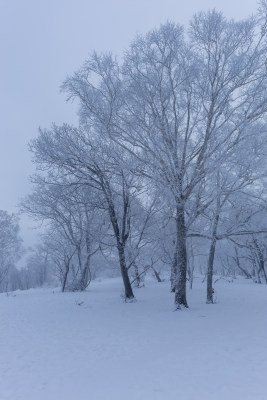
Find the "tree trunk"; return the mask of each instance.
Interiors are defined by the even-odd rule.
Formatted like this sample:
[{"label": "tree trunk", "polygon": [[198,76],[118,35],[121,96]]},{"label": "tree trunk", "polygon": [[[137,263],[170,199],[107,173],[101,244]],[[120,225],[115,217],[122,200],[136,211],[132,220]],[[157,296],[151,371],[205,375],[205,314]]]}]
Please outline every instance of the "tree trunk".
[{"label": "tree trunk", "polygon": [[91,252],[90,230],[90,225],[88,211],[86,207],[85,212],[87,224],[86,229],[86,253],[87,251],[86,261],[84,266],[82,270],[80,282],[80,287],[82,291],[86,290],[86,289],[89,285],[91,281],[91,272],[90,268]]},{"label": "tree trunk", "polygon": [[177,272],[175,282],[175,305],[178,310],[182,307],[188,308],[186,296],[186,285],[187,263],[186,236],[186,231],[184,213],[184,208],[180,206],[177,207],[176,220],[177,244]]},{"label": "tree trunk", "polygon": [[262,274],[262,275],[265,281],[266,284],[267,282],[267,277],[264,266],[264,262],[262,254],[260,254],[259,259],[259,276],[261,272]]},{"label": "tree trunk", "polygon": [[208,263],[207,278],[207,298],[206,303],[209,304],[213,304],[213,294],[214,292],[212,284],[213,278],[213,268],[215,252],[216,243],[216,239],[213,239],[210,247]]},{"label": "tree trunk", "polygon": [[140,288],[141,283],[141,279],[138,268],[135,262],[133,264],[135,276],[134,283],[135,283],[135,287]]},{"label": "tree trunk", "polygon": [[128,273],[126,265],[125,257],[124,248],[123,244],[119,242],[117,246],[118,250],[119,256],[120,265],[121,273],[123,280],[125,292],[125,300],[132,300],[134,299],[134,295],[132,289]]},{"label": "tree trunk", "polygon": [[171,292],[175,293],[175,284],[177,276],[178,266],[178,258],[177,256],[178,252],[177,243],[176,246],[173,258],[173,262],[171,266]]},{"label": "tree trunk", "polygon": [[81,273],[80,284],[80,290],[83,291],[88,287],[91,281],[91,272],[90,268],[91,252],[90,240],[87,232],[86,242],[86,246],[87,254],[86,261]]},{"label": "tree trunk", "polygon": [[190,288],[191,290],[193,286],[194,272],[195,267],[194,264],[194,256],[192,256],[192,264],[190,274]]},{"label": "tree trunk", "polygon": [[212,234],[212,240],[210,248],[208,261],[207,278],[207,298],[206,303],[209,304],[213,304],[213,294],[214,292],[212,282],[213,284],[213,272],[214,260],[216,244],[217,239],[216,239],[218,223],[219,221],[219,208],[217,204],[217,212],[214,223]]},{"label": "tree trunk", "polygon": [[87,265],[87,262],[82,272],[80,280],[80,289],[81,291],[85,291],[89,284],[90,284],[91,280],[91,273],[89,263]]},{"label": "tree trunk", "polygon": [[248,271],[244,268],[241,266],[239,258],[238,251],[237,247],[235,247],[235,249],[236,257],[233,257],[234,260],[238,268],[243,272],[246,277],[246,278],[251,279],[252,277],[252,275],[248,273]]},{"label": "tree trunk", "polygon": [[254,260],[255,269],[256,275],[255,283],[261,284],[261,279],[259,273],[259,271],[256,260]]},{"label": "tree trunk", "polygon": [[262,274],[262,275],[266,283],[267,283],[267,278],[264,266],[264,258],[262,250],[259,245],[256,239],[254,239],[254,243],[256,247],[257,251],[258,261],[259,266],[258,273],[259,277],[261,272]]},{"label": "tree trunk", "polygon": [[68,261],[66,262],[65,263],[65,271],[63,275],[62,290],[62,292],[64,292],[66,287],[67,280],[69,272],[69,261]]},{"label": "tree trunk", "polygon": [[129,205],[128,198],[124,199],[123,216],[122,221],[123,219],[123,224],[122,233],[120,230],[112,197],[112,195],[108,181],[104,180],[102,174],[100,178],[101,180],[102,188],[105,195],[108,206],[108,208],[110,219],[113,229],[116,240],[118,253],[119,255],[120,268],[125,290],[125,300],[133,300],[134,296],[131,285],[126,265],[125,254],[125,244],[127,240],[128,236],[125,232],[125,227],[127,220],[127,214]]},{"label": "tree trunk", "polygon": [[162,281],[162,279],[161,279],[159,274],[155,269],[153,266],[152,269],[156,278],[159,283],[163,282]]}]

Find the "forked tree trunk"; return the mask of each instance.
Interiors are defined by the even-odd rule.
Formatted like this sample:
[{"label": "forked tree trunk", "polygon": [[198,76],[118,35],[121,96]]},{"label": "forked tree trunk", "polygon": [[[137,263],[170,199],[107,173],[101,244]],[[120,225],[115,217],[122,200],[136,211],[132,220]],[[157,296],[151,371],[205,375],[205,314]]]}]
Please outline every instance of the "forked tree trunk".
[{"label": "forked tree trunk", "polygon": [[123,200],[124,202],[123,206],[122,231],[120,230],[116,213],[115,207],[113,201],[109,183],[107,180],[104,180],[102,175],[100,175],[101,183],[103,191],[105,195],[108,206],[109,215],[110,219],[113,229],[116,240],[117,247],[119,258],[120,268],[125,290],[125,300],[133,300],[134,296],[131,285],[126,265],[125,252],[125,246],[128,236],[125,232],[126,231],[127,215],[129,208],[129,204],[128,197],[123,196]]},{"label": "forked tree trunk", "polygon": [[68,262],[65,262],[65,271],[63,275],[62,290],[61,288],[62,292],[64,292],[66,287],[67,281],[68,276],[70,267],[70,261],[66,261]]},{"label": "forked tree trunk", "polygon": [[119,256],[120,265],[121,273],[124,285],[125,293],[125,300],[132,300],[134,299],[134,295],[132,289],[129,277],[128,272],[126,265],[124,248],[123,244],[119,242],[117,245]]},{"label": "forked tree trunk", "polygon": [[188,308],[186,296],[186,285],[187,263],[186,236],[186,231],[184,213],[184,207],[177,207],[176,220],[177,242],[177,272],[175,282],[175,305],[178,310],[182,307]]}]

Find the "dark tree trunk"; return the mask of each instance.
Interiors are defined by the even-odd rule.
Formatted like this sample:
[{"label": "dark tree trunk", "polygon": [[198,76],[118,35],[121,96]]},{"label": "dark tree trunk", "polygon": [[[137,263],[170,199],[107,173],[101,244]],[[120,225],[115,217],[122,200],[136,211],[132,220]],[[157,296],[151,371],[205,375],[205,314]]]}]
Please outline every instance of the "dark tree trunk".
[{"label": "dark tree trunk", "polygon": [[171,292],[175,293],[175,285],[177,277],[178,265],[178,258],[177,256],[178,252],[177,243],[176,246],[173,258],[173,262],[171,266]]},{"label": "dark tree trunk", "polygon": [[124,247],[122,243],[118,243],[117,247],[118,249],[120,265],[121,273],[124,285],[125,293],[125,300],[132,300],[134,299],[134,295],[132,289],[129,277],[125,259]]},{"label": "dark tree trunk", "polygon": [[214,292],[212,282],[213,284],[213,268],[215,252],[216,244],[216,239],[213,239],[210,247],[208,263],[207,278],[207,298],[206,303],[209,304],[213,304],[213,294]]},{"label": "dark tree trunk", "polygon": [[81,275],[80,284],[80,288],[79,290],[83,291],[87,288],[91,281],[91,273],[89,265],[86,265],[83,270]]},{"label": "dark tree trunk", "polygon": [[67,280],[69,272],[69,266],[70,262],[66,262],[68,263],[65,263],[65,271],[63,277],[62,288],[62,292],[64,292],[66,287]]},{"label": "dark tree trunk", "polygon": [[155,270],[156,269],[152,267],[154,274],[158,282],[161,283],[162,282],[162,278],[161,280],[159,273]]},{"label": "dark tree trunk", "polygon": [[213,272],[214,260],[216,244],[217,239],[216,239],[218,223],[219,221],[219,212],[218,212],[215,218],[212,234],[212,240],[210,248],[208,261],[207,278],[207,298],[206,303],[209,304],[213,304],[214,300],[213,299],[213,292],[214,294],[213,285]]},{"label": "dark tree trunk", "polygon": [[144,277],[148,269],[148,267],[145,267],[143,271],[140,274],[138,267],[135,262],[133,264],[135,277],[134,278],[131,282],[131,285],[135,284],[134,285],[135,287],[140,288],[145,286],[144,281]]},{"label": "dark tree trunk", "polygon": [[189,271],[189,276],[190,288],[191,290],[193,286],[194,272],[194,260],[192,256],[192,263],[191,267]]},{"label": "dark tree trunk", "polygon": [[[90,264],[91,256],[93,253],[94,255],[97,250],[91,254],[90,238],[89,237],[88,230],[87,228],[86,239],[86,245],[87,255],[85,264],[82,270],[80,281],[80,290],[83,291],[88,287],[91,281],[91,273]],[[87,216],[87,222],[88,220],[88,214]]]},{"label": "dark tree trunk", "polygon": [[264,265],[264,261],[261,261],[261,269],[259,270],[261,270],[265,280],[266,285],[267,283],[267,277]]},{"label": "dark tree trunk", "polygon": [[133,264],[135,276],[134,282],[136,287],[139,288],[140,288],[141,282],[141,280],[138,268],[135,262]]},{"label": "dark tree trunk", "polygon": [[259,256],[259,276],[261,272],[263,277],[264,277],[265,283],[267,283],[267,277],[264,266],[264,261],[262,253],[260,253]]},{"label": "dark tree trunk", "polygon": [[129,209],[129,198],[125,195],[125,191],[123,189],[123,207],[122,228],[120,232],[120,230],[116,213],[115,207],[113,202],[111,189],[108,181],[103,179],[103,175],[100,176],[102,188],[105,195],[108,206],[109,215],[110,219],[113,229],[116,240],[118,253],[119,256],[120,268],[125,290],[125,300],[133,300],[134,296],[131,285],[126,265],[125,254],[125,245],[129,235],[129,231],[127,232],[126,226],[128,222],[127,216]]},{"label": "dark tree trunk", "polygon": [[177,209],[176,219],[177,241],[177,272],[175,282],[175,305],[177,309],[180,309],[182,306],[188,308],[186,296],[186,285],[187,263],[186,236],[186,231],[184,213],[184,208],[179,206]]},{"label": "dark tree trunk", "polygon": [[239,258],[238,251],[237,247],[235,247],[235,250],[236,256],[234,257],[233,258],[238,268],[243,272],[246,277],[246,278],[251,279],[252,277],[251,273],[250,275],[249,273],[246,269],[241,266]]},{"label": "dark tree trunk", "polygon": [[[254,264],[255,268],[255,272],[256,276],[255,283],[257,283],[261,284],[261,280],[258,267],[257,265],[257,261],[253,258],[253,264]],[[253,254],[252,256],[253,257]]]},{"label": "dark tree trunk", "polygon": [[254,242],[256,249],[257,255],[259,267],[258,272],[259,277],[260,277],[260,273],[262,273],[262,277],[263,276],[266,283],[267,283],[267,277],[264,266],[264,258],[262,250],[259,245],[257,240],[255,239],[254,238]]}]

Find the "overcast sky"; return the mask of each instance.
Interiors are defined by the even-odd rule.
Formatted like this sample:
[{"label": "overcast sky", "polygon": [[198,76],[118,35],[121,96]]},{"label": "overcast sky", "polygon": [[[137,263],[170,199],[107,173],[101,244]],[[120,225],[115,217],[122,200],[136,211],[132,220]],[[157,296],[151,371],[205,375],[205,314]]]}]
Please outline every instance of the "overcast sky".
[{"label": "overcast sky", "polygon": [[[19,199],[27,194],[30,190],[29,176],[33,171],[30,154],[26,145],[38,132],[38,127],[49,127],[52,122],[60,123],[65,122],[76,123],[76,106],[65,102],[64,94],[60,94],[59,87],[64,78],[79,68],[88,55],[94,50],[121,53],[137,33],[144,33],[169,19],[186,25],[195,12],[212,8],[220,9],[228,18],[241,19],[257,11],[258,0],[110,0],[0,0],[0,113],[1,117],[0,174],[1,189],[0,198],[0,208],[12,212],[16,212]],[[23,217],[22,222],[22,234],[28,246],[36,233],[29,230],[30,223]]]}]

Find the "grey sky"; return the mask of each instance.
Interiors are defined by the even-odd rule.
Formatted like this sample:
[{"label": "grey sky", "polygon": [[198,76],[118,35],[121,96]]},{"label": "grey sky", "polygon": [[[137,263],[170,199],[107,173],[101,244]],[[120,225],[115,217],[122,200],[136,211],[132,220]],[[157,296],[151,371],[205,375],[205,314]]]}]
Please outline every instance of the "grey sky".
[{"label": "grey sky", "polygon": [[[119,54],[134,37],[137,32],[143,33],[169,19],[186,25],[194,12],[211,8],[222,10],[226,16],[241,19],[256,11],[258,6],[257,0],[112,0],[0,0],[0,104],[1,116],[0,177],[1,185],[0,208],[12,212],[17,211],[16,207],[19,200],[31,190],[28,178],[33,169],[30,160],[31,156],[27,149],[27,142],[37,134],[38,126],[49,127],[51,123],[76,122],[75,106],[65,103],[64,95],[59,93],[59,86],[66,76],[77,69],[92,50],[102,51],[109,50]],[[29,222],[23,217],[22,226],[22,233],[28,245],[33,235],[28,228]]]}]

